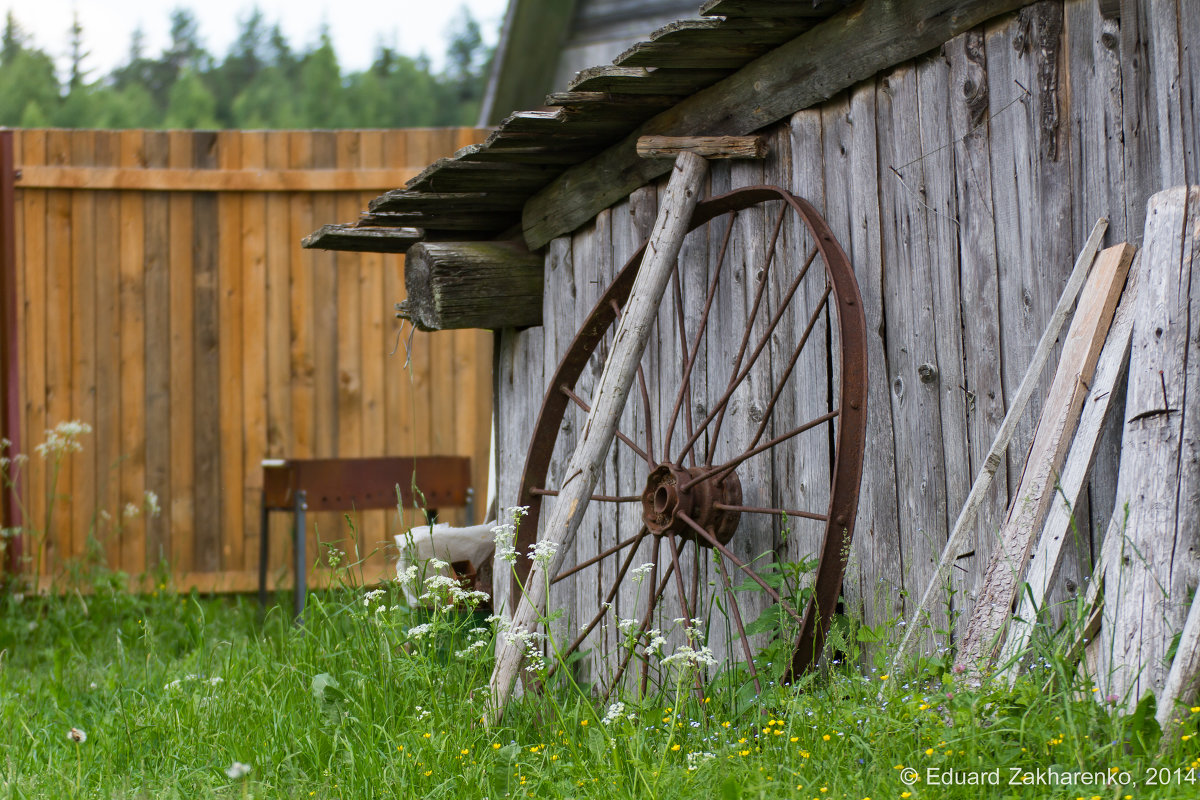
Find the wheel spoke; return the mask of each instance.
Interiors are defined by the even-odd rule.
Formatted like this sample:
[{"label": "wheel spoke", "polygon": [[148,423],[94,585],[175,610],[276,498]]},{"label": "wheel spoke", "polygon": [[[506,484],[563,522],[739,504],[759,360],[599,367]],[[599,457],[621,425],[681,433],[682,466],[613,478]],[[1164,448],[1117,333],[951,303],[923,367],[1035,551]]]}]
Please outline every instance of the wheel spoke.
[{"label": "wheel spoke", "polygon": [[751,568],[739,559],[724,545],[692,518],[680,511],[677,515],[698,533],[713,547],[745,573],[753,580],[777,603],[791,616],[798,622],[802,622],[801,617],[786,603],[782,599],[776,590],[768,584]]},{"label": "wheel spoke", "polygon": [[737,505],[731,505],[718,502],[714,502],[712,507],[722,510],[775,515],[809,519],[820,521],[827,521],[829,516],[810,512],[796,510],[762,507],[756,507]]},{"label": "wheel spoke", "polygon": [[[659,465],[629,437],[622,432],[618,430],[615,434],[617,438],[631,448],[639,457],[643,458],[651,469]],[[562,392],[582,409],[586,413],[590,413],[591,406],[567,386],[563,385],[559,387]]]},{"label": "wheel spoke", "polygon": [[[641,500],[641,495],[625,496],[617,496],[593,494],[589,499],[593,501],[619,503],[624,503],[637,502]],[[531,494],[543,496],[557,496],[561,493],[557,490],[552,490],[538,487],[534,487],[529,490]]]},{"label": "wheel spoke", "polygon": [[623,656],[617,672],[604,697],[605,703],[622,678],[635,649],[637,644],[648,628],[657,604],[657,600],[665,590],[673,569],[669,565],[667,571],[656,585],[652,580],[656,577],[657,567],[651,574],[651,587],[653,591],[650,597],[647,611],[639,627],[637,636],[634,645]]},{"label": "wheel spoke", "polygon": [[719,557],[716,561],[723,584],[728,603],[733,614],[736,627],[743,646],[746,662],[753,678],[756,692],[762,692],[748,638],[741,617],[740,608],[734,595],[733,588],[726,569]]},{"label": "wheel spoke", "polygon": [[816,306],[796,347],[784,372],[777,382],[776,387],[764,413],[762,420],[750,446],[756,445],[766,429],[782,391],[793,370],[822,311],[826,307],[828,299],[832,291],[832,284],[827,284],[820,302]]},{"label": "wheel spoke", "polygon": [[840,414],[839,410],[834,410],[818,417],[796,428],[744,453],[732,460],[695,477],[680,486],[679,491],[686,491],[698,482],[714,478],[718,481],[746,460],[806,431],[835,418]]},{"label": "wheel spoke", "polygon": [[[703,338],[712,305],[714,300],[719,278],[724,266],[727,249],[737,212],[732,212],[723,238],[716,267],[716,271],[710,284],[696,334],[684,363],[682,383],[674,404],[667,430],[665,447],[669,448],[669,444],[684,399],[685,387],[690,395],[689,381],[696,360],[700,344]],[[683,456],[691,452],[689,448],[680,458],[678,463],[682,462]],[[688,418],[690,422],[691,411],[689,398]],[[689,430],[689,439],[694,438]],[[693,466],[695,460],[693,455]]]},{"label": "wheel spoke", "polygon": [[[766,330],[751,355],[747,364],[739,370],[738,365],[734,367],[735,374],[721,399],[705,421],[701,429],[716,415],[716,419],[713,431],[709,437],[710,449],[718,437],[728,402],[737,387],[749,374],[761,353],[768,343],[791,301],[814,261],[818,252],[815,247],[810,252],[804,265],[789,287],[775,314],[770,319]],[[711,450],[706,453],[705,464],[710,463]],[[750,322],[752,326],[753,317]]]},{"label": "wheel spoke", "polygon": [[[605,600],[597,613],[589,623],[562,653],[563,660],[570,656],[583,642],[605,615],[615,596],[617,591],[637,552],[637,545],[650,532],[643,527],[637,536],[633,546],[629,551],[614,581]],[[547,677],[554,674],[560,662],[556,662],[551,666]]]},{"label": "wheel spoke", "polygon": [[[644,528],[639,534],[615,545],[564,572],[560,573],[550,581],[552,585],[580,571],[629,546],[638,544],[647,533]],[[623,577],[623,569],[620,577]]]},{"label": "wheel spoke", "polygon": [[[687,340],[679,269],[677,264],[673,274],[675,316],[676,316],[680,349],[684,346]],[[693,432],[693,423],[690,410],[692,406],[691,387],[688,380],[692,364],[681,364],[682,379],[681,388],[683,392],[681,398],[690,411],[685,415],[685,435],[690,437]],[[669,454],[671,438],[674,430],[669,428],[664,439],[663,450],[664,454]],[[691,455],[691,465],[696,466],[694,451]]]},{"label": "wheel spoke", "polygon": [[[718,412],[723,416],[724,405],[732,395],[736,387],[740,382],[739,372],[753,329],[753,322],[756,316],[768,283],[769,271],[774,259],[774,245],[787,210],[785,205],[776,223],[768,256],[760,277],[751,310],[747,316],[747,324],[732,366],[733,377],[716,409],[711,410],[705,421],[689,439],[685,447],[685,451],[691,447],[699,434]],[[716,439],[715,435],[709,438],[710,444]],[[682,454],[676,463],[682,463]],[[800,276],[801,279],[806,270],[802,270]],[[718,421],[717,430],[719,431],[720,425]]]}]

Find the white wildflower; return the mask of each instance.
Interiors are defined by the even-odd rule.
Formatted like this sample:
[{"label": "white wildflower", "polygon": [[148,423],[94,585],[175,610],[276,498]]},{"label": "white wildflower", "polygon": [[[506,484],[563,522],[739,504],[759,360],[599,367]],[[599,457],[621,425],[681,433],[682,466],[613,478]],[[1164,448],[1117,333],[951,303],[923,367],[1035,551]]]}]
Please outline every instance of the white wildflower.
[{"label": "white wildflower", "polygon": [[413,639],[419,639],[425,636],[431,632],[433,627],[430,623],[426,623],[409,628],[407,632],[408,636]]},{"label": "white wildflower", "polygon": [[237,780],[246,776],[252,771],[252,766],[235,760],[225,771],[226,775],[232,780]]},{"label": "white wildflower", "polygon": [[76,420],[61,423],[51,430],[45,430],[46,440],[34,448],[43,459],[51,457],[56,458],[69,453],[82,451],[82,444],[78,441],[81,436],[92,431],[91,426],[86,423]]},{"label": "white wildflower", "polygon": [[705,646],[695,649],[687,645],[680,645],[673,654],[662,659],[663,665],[677,665],[683,668],[715,667],[718,663],[713,653],[709,647]]},{"label": "white wildflower", "polygon": [[513,542],[515,535],[515,527],[510,524],[501,524],[492,528],[496,557],[511,564],[515,563],[517,555]]},{"label": "white wildflower", "polygon": [[208,684],[211,686],[216,686],[221,684],[225,681],[222,677],[218,676],[213,677],[208,679]]},{"label": "white wildflower", "polygon": [[629,570],[629,576],[633,583],[637,584],[641,584],[654,568],[655,564],[652,562],[647,562]]},{"label": "white wildflower", "polygon": [[137,517],[141,511],[140,507],[129,501],[124,507],[122,513],[122,517],[125,519],[131,519]]},{"label": "white wildflower", "polygon": [[449,563],[441,560],[435,557],[428,560],[428,565],[431,570],[443,570],[449,567]]},{"label": "white wildflower", "polygon": [[76,743],[82,743],[87,740],[87,736],[86,732],[79,728],[73,727],[66,733],[68,739]]},{"label": "white wildflower", "polygon": [[160,515],[161,509],[158,496],[155,492],[148,490],[144,492],[144,505],[146,512],[149,516],[156,517]]},{"label": "white wildflower", "polygon": [[715,758],[715,754],[708,752],[692,752],[687,754],[687,768],[690,772],[696,770],[699,766],[705,762]]},{"label": "white wildflower", "polygon": [[625,714],[625,706],[623,702],[616,702],[609,706],[605,715],[602,720],[603,724],[608,725],[614,722],[620,718]]},{"label": "white wildflower", "polygon": [[461,658],[469,656],[485,648],[488,643],[486,640],[476,640],[465,648],[455,652],[455,656]]},{"label": "white wildflower", "polygon": [[401,571],[399,563],[397,566],[397,577],[402,585],[411,587],[416,585],[417,581],[417,566],[411,565]]},{"label": "white wildflower", "polygon": [[374,600],[387,594],[385,589],[375,589],[365,593],[363,600],[364,607],[369,607]]},{"label": "white wildflower", "polygon": [[544,568],[552,561],[558,549],[558,543],[546,540],[537,542],[530,547],[529,553],[529,557]]}]

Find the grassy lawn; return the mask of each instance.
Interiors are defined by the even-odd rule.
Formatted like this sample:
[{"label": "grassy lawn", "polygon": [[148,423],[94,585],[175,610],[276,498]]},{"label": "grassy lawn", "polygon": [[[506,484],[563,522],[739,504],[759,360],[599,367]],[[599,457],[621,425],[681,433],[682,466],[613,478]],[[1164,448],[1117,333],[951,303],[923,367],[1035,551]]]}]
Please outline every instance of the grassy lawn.
[{"label": "grassy lawn", "polygon": [[[279,607],[260,619],[256,606],[245,598],[206,598],[176,594],[165,585],[153,596],[131,596],[102,579],[92,592],[54,598],[0,596],[0,791],[4,797],[446,797],[748,798],[1197,797],[1197,710],[1180,710],[1187,721],[1160,756],[1156,730],[1139,715],[1112,715],[1087,683],[1068,677],[1049,648],[1014,688],[963,689],[933,661],[904,677],[850,667],[854,654],[797,687],[771,685],[752,701],[714,680],[704,701],[686,690],[691,676],[681,671],[664,693],[647,699],[622,698],[623,706],[598,705],[573,684],[560,682],[512,704],[501,726],[483,726],[494,633],[481,613],[408,611],[396,584],[374,593],[352,588],[312,595],[304,626],[295,627]],[[1063,775],[1111,771],[1128,785],[1062,785]],[[999,786],[929,785],[972,776]]]}]

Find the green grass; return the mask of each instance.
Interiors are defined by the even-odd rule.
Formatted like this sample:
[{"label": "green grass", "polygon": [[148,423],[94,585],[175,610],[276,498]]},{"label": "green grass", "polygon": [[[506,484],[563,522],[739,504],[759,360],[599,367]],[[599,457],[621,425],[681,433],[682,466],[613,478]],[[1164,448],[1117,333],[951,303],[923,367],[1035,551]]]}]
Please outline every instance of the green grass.
[{"label": "green grass", "polygon": [[[260,620],[256,605],[243,598],[204,598],[161,591],[155,596],[132,596],[103,581],[96,592],[51,598],[0,597],[0,797],[441,797],[752,798],[1195,797],[1196,738],[1171,742],[1161,758],[1154,728],[1137,716],[1114,716],[1046,650],[1034,671],[1010,688],[964,689],[934,666],[907,677],[858,672],[844,663],[795,687],[772,686],[739,711],[718,688],[703,703],[685,691],[640,701],[628,697],[616,722],[567,683],[517,700],[496,729],[481,725],[491,667],[492,633],[478,631],[482,615],[407,611],[394,585],[375,598],[353,588],[312,595],[304,626],[294,627],[277,607]],[[1013,766],[1029,772],[1119,770],[1129,773],[1129,787],[1007,786]],[[1000,787],[928,786],[928,768],[979,774],[999,769]],[[1150,766],[1182,769],[1169,786],[1144,786]],[[247,775],[232,779],[226,772],[236,762],[252,766]],[[1184,736],[1195,732],[1197,715],[1185,710]],[[923,776],[914,787],[902,782],[906,767]],[[431,632],[414,639],[408,629],[426,623]],[[70,741],[71,727],[86,732],[86,742]],[[1058,675],[1058,688],[1044,689],[1050,675]]]}]

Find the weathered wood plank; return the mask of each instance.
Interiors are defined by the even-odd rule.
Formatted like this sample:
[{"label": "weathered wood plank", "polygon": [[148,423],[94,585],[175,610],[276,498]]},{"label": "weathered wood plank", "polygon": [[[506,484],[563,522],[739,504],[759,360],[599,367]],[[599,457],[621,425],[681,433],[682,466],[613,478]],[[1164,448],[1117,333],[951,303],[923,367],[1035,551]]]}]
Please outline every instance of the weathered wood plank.
[{"label": "weathered wood plank", "polygon": [[[217,322],[219,333],[217,364],[220,387],[236,387],[243,374],[243,363],[246,351],[243,325],[244,235],[242,223],[244,207],[242,195],[226,193],[218,196],[216,203],[216,229],[208,233],[216,236],[217,274]],[[221,391],[219,398],[220,530],[221,565],[225,569],[246,569],[245,538],[247,520],[242,494],[245,484],[244,434],[244,399],[241,391]],[[242,132],[221,131],[216,138],[216,167],[222,171],[243,168]]]},{"label": "weathered wood plank", "polygon": [[[295,455],[292,446],[292,405],[290,387],[290,268],[293,252],[290,230],[290,200],[287,196],[270,194],[265,197],[266,247],[266,314],[265,325],[266,347],[267,427],[266,458],[283,458]],[[277,514],[269,525],[271,561],[268,566],[271,573],[287,568],[290,536],[286,521]],[[266,165],[268,169],[286,169],[289,165],[288,133],[283,132],[267,132],[265,146]]]},{"label": "weathered wood plank", "polygon": [[[906,65],[881,77],[877,99],[883,268],[883,307],[887,310],[886,365],[890,385],[904,580],[910,596],[928,584],[935,572],[935,563],[948,537],[946,501],[947,472],[940,405],[939,370],[935,278],[931,253],[932,219],[925,192],[918,195],[913,187],[927,188],[924,171],[928,162],[941,154],[923,160],[922,121],[913,110],[919,107],[917,69]],[[936,634],[949,627],[944,604],[938,604],[927,622],[929,626],[917,643],[923,654],[950,644]],[[931,197],[939,205],[945,208],[945,197]],[[956,373],[947,352],[946,367]]]},{"label": "weathered wood plank", "polygon": [[411,248],[406,259],[405,280],[407,297],[397,312],[424,330],[440,330],[460,328],[483,328],[522,327],[542,324],[543,270],[541,256],[529,253],[519,242],[421,243]]},{"label": "weathered wood plank", "polygon": [[[195,424],[194,365],[195,351],[194,328],[195,301],[193,272],[194,256],[194,237],[193,198],[187,194],[172,194],[168,199],[169,230],[168,255],[170,357],[169,376],[172,431],[170,457],[170,496],[164,507],[172,533],[171,553],[173,569],[179,573],[194,570],[195,508]],[[181,131],[168,132],[168,163],[177,169],[193,164],[193,141],[190,133]]]},{"label": "weathered wood plank", "polygon": [[[949,137],[954,143],[961,315],[963,320],[962,339],[969,453],[968,476],[979,475],[1005,415],[1006,399],[1001,378],[998,259],[991,182],[991,143],[986,125],[991,81],[987,68],[983,31],[976,29],[953,39],[944,50],[950,63]],[[963,636],[968,618],[965,611],[972,607],[1008,504],[1007,464],[1001,464],[1002,474],[992,482],[960,553],[955,553],[957,569],[950,571],[957,602],[956,638]],[[961,509],[963,502],[947,504],[950,509]],[[1007,96],[1009,89],[1005,86],[997,88]]]},{"label": "weathered wood plank", "polygon": [[566,88],[572,92],[610,92],[623,95],[686,96],[729,75],[731,70],[672,69],[650,70],[643,67],[599,66],[579,71]]},{"label": "weathered wood plank", "polygon": [[[300,254],[311,274],[312,302],[305,325],[311,330],[312,376],[312,407],[313,453],[320,458],[337,456],[336,438],[338,416],[337,407],[338,393],[337,346],[338,318],[344,310],[338,300],[338,285],[334,253],[313,251]],[[313,533],[309,538],[313,545],[309,563],[324,563],[325,553],[322,541],[335,542],[348,553],[354,552],[345,538],[346,526],[343,514],[335,512],[322,512],[312,515]],[[319,168],[335,168],[337,164],[336,133],[331,130],[310,133],[312,145],[312,166]],[[336,195],[321,194],[312,196],[312,225],[320,220],[332,218],[336,212]]]},{"label": "weathered wood plank", "polygon": [[[47,233],[47,191],[22,191],[22,208],[25,220],[22,270],[25,294],[22,362],[24,366],[23,391],[25,434],[23,441],[27,454],[33,454],[37,445],[45,441],[45,430],[50,422],[46,413],[46,401]],[[45,460],[30,456],[25,482],[28,524],[43,537],[50,536],[46,530],[47,494]],[[23,136],[23,159],[27,164],[46,163],[46,135],[44,131],[28,131]],[[34,536],[27,543],[27,555],[34,559],[32,571],[45,570],[44,546]],[[119,422],[110,430],[114,436],[119,434]]]},{"label": "weathered wood plank", "polygon": [[865,623],[874,626],[904,615],[902,555],[896,481],[895,446],[892,435],[893,419],[885,347],[888,320],[885,316],[880,206],[878,186],[881,179],[877,157],[876,90],[874,82],[868,82],[822,107],[826,171],[826,218],[850,257],[858,280],[867,321],[868,399],[867,435],[862,483],[850,565],[844,582],[846,606],[853,613],[861,613]]},{"label": "weathered wood plank", "polygon": [[1027,588],[1020,592],[1017,608],[998,662],[1009,671],[1010,679],[1015,679],[1020,666],[1017,662],[1027,647],[1040,614],[1045,614],[1053,586],[1059,579],[1068,543],[1080,536],[1074,510],[1079,507],[1094,462],[1101,451],[1101,436],[1111,410],[1120,407],[1115,404],[1118,385],[1125,380],[1141,266],[1140,256],[1133,263],[1130,274],[1098,361],[1094,378],[1088,386],[1088,396],[1062,469],[1055,481],[1055,498],[1047,514],[1025,580]]},{"label": "weathered wood plank", "polygon": [[[193,541],[193,565],[199,571],[219,571],[223,558],[222,538],[221,425],[220,415],[222,388],[220,366],[221,329],[219,285],[220,273],[218,199],[216,193],[199,193],[193,199],[193,348],[194,503],[195,530]],[[193,165],[198,169],[216,169],[218,165],[216,133],[194,133],[193,144]]]},{"label": "weathered wood plank", "polygon": [[[122,511],[128,504],[142,505],[145,486],[146,446],[145,411],[146,388],[145,357],[145,221],[143,196],[136,194],[124,194],[119,198],[120,208],[119,252],[120,270],[119,306],[120,310],[120,383],[121,457],[120,478]],[[135,575],[145,570],[146,552],[146,525],[142,515],[125,516],[122,512],[121,565]],[[144,166],[143,131],[125,131],[120,134],[120,163],[126,167]]]},{"label": "weathered wood plank", "polygon": [[[267,260],[266,195],[261,193],[248,193],[242,197],[242,217],[239,221],[242,239],[241,255],[242,263],[241,281],[242,341],[244,352],[242,363],[241,386],[243,457],[242,515],[244,535],[243,565],[246,570],[256,570],[260,551],[261,524],[259,515],[263,480],[261,463],[267,455],[268,423],[268,399],[267,274]],[[262,132],[243,132],[241,139],[241,165],[248,169],[260,169],[266,166],[266,134]]]},{"label": "weathered wood plank", "polygon": [[776,0],[707,0],[701,5],[699,13],[703,16],[722,16],[735,19],[739,17],[822,18],[837,12],[849,4],[848,0],[799,0],[795,2],[776,2]]},{"label": "weathered wood plank", "polygon": [[1019,581],[1027,564],[1035,533],[1040,530],[1053,496],[1053,484],[1075,429],[1082,404],[1132,259],[1133,249],[1128,245],[1121,245],[1102,251],[1083,290],[1063,350],[1012,505],[1001,532],[1000,543],[986,574],[985,581],[956,660],[976,675],[991,665],[1003,641],[1000,637],[1010,617]]},{"label": "weathered wood plank", "polygon": [[[163,433],[171,430],[170,360],[171,356],[170,320],[170,201],[167,194],[147,194],[144,202],[145,238],[145,371],[146,491],[155,493],[161,508],[169,508],[170,488],[171,444],[172,437]],[[146,518],[146,557],[144,568],[151,571],[160,565],[169,566],[172,553],[170,519],[167,513]],[[144,146],[147,168],[167,167],[169,158],[169,139],[165,131],[145,134]],[[90,197],[90,192],[76,195]]]},{"label": "weathered wood plank", "polygon": [[[538,249],[554,236],[569,231],[634,188],[663,173],[663,165],[638,161],[634,145],[640,134],[712,135],[749,133],[800,109],[826,99],[855,82],[870,76],[880,69],[915,56],[992,17],[1023,5],[1026,0],[905,0],[901,2],[866,2],[858,13],[838,15],[756,60],[753,65],[690,97],[638,127],[626,139],[587,162],[567,170],[539,192],[526,205],[522,221],[530,249]],[[606,89],[611,87],[573,84],[571,90]]]},{"label": "weathered wood plank", "polygon": [[[85,421],[95,429],[97,340],[96,335],[96,258],[95,195],[75,193],[71,197],[71,253],[72,257],[70,319],[72,389],[71,418]],[[90,527],[95,520],[98,524],[96,499],[97,479],[100,474],[96,464],[94,439],[85,443],[85,452],[73,458],[77,466],[74,472],[72,494],[71,553],[85,555]],[[94,163],[96,133],[91,131],[76,131],[71,134],[70,163],[89,164]]]},{"label": "weathered wood plank", "polygon": [[356,252],[402,254],[424,238],[425,232],[421,229],[408,227],[359,227],[353,224],[327,224],[300,240],[303,248]]},{"label": "weathered wood plank", "polygon": [[1200,378],[1196,347],[1200,323],[1193,309],[1198,286],[1193,276],[1200,259],[1200,187],[1178,187],[1154,194],[1148,205],[1142,262],[1146,280],[1139,288],[1132,341],[1116,513],[1120,526],[1116,553],[1105,576],[1105,597],[1120,600],[1106,603],[1100,647],[1111,651],[1112,661],[1101,685],[1103,693],[1114,693],[1130,707],[1148,691],[1161,692],[1167,677],[1166,655],[1174,634],[1183,628],[1196,565],[1196,513],[1198,426],[1192,394]]},{"label": "weathered wood plank", "polygon": [[644,136],[639,139],[636,146],[638,155],[645,158],[673,158],[685,150],[706,158],[745,158],[760,159],[765,157],[768,151],[766,138],[759,136],[713,136],[709,137],[665,136]]},{"label": "weathered wood plank", "polygon": [[[361,278],[361,256],[337,253],[333,259],[336,304],[336,317],[334,374],[326,378],[332,380],[336,393],[334,406],[336,417],[333,436],[334,454],[343,457],[362,456],[363,442],[362,437],[363,421],[361,392],[362,380],[362,326],[359,318]],[[336,167],[346,170],[361,166],[360,133],[355,131],[339,131],[335,133]],[[336,195],[334,214],[340,218],[352,214],[358,203],[358,196],[350,193]],[[356,547],[360,558],[367,558],[373,563],[383,564],[382,553],[371,559],[369,554],[379,549],[359,535],[347,541]],[[361,510],[353,514],[356,532],[361,534]],[[344,520],[338,520],[339,526],[345,526]]]},{"label": "weathered wood plank", "polygon": [[[48,191],[46,198],[46,268],[45,399],[46,427],[53,427],[71,418],[72,381],[71,368],[72,361],[69,313],[72,305],[72,238],[71,195],[63,191]],[[45,533],[49,557],[47,566],[57,569],[74,555],[71,526],[75,499],[73,492],[75,468],[74,458],[65,458],[55,484],[52,472],[46,490],[56,493],[47,502],[53,502],[53,523]],[[70,132],[65,130],[49,130],[46,136],[46,158],[49,163],[66,163],[70,157]]]}]

